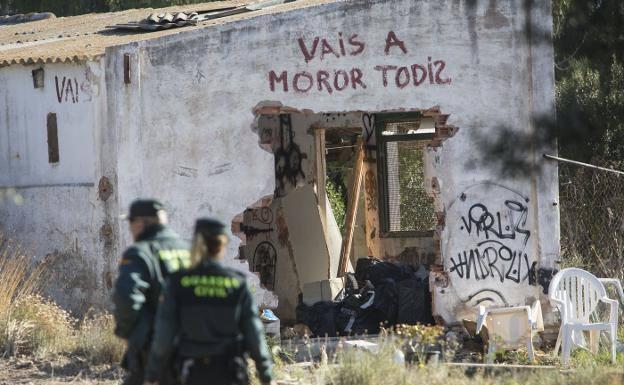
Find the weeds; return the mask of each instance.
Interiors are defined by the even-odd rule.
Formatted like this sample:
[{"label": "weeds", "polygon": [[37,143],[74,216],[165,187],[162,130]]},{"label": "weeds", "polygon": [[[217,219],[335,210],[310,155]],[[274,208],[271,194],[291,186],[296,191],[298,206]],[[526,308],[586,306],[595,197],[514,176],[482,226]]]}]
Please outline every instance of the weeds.
[{"label": "weeds", "polygon": [[[401,365],[393,360],[393,349],[391,344],[387,344],[377,353],[373,354],[362,351],[349,351],[341,353],[336,365],[318,369],[310,372],[300,383],[315,385],[399,385],[416,384],[439,385],[620,385],[624,383],[624,372],[621,354],[617,365],[608,364],[609,356],[595,357],[579,350],[572,358],[573,370],[562,371],[557,368],[549,369],[512,369],[503,367],[495,368],[463,368],[441,365],[436,367],[415,365]],[[515,358],[523,360],[523,356]]]},{"label": "weeds", "polygon": [[0,355],[5,357],[17,355],[32,355],[38,357],[57,354],[82,355],[94,364],[118,362],[121,357],[124,344],[114,336],[112,316],[105,314],[86,317],[80,322],[52,301],[41,296],[39,283],[45,281],[48,264],[46,260],[33,264],[31,258],[27,258],[19,246],[0,235]]},{"label": "weeds", "polygon": [[74,346],[74,330],[75,320],[65,311],[52,301],[48,300],[37,294],[19,295],[10,308],[8,316],[12,322],[23,325],[28,331],[22,338],[19,353],[41,356],[52,353],[70,352]]},{"label": "weeds", "polygon": [[75,353],[79,354],[87,358],[88,361],[94,364],[109,364],[118,362],[121,360],[124,350],[124,343],[113,334],[114,322],[113,317],[109,314],[100,314],[86,317],[85,317],[76,332],[75,339],[76,340]]}]

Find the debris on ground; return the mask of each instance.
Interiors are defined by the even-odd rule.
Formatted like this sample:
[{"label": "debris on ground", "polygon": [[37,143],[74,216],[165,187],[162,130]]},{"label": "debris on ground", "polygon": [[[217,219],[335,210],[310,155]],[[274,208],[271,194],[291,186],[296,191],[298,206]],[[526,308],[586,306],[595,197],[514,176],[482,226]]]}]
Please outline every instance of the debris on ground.
[{"label": "debris on ground", "polygon": [[297,310],[297,323],[306,325],[314,336],[337,336],[379,333],[381,327],[389,327],[399,324],[433,324],[428,277],[429,273],[424,264],[416,268],[409,265],[395,262],[387,262],[371,257],[358,259],[355,273],[348,273],[344,288],[338,297],[331,301],[320,301],[308,306],[301,297]]}]

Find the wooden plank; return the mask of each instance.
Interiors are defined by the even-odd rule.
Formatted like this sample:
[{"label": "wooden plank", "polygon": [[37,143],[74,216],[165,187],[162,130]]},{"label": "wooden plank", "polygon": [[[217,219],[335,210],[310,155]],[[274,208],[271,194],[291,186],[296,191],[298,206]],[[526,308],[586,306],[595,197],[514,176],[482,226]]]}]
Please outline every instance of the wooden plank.
[{"label": "wooden plank", "polygon": [[325,128],[320,127],[318,128],[314,128],[315,150],[316,190],[323,228],[326,235],[327,233],[326,220],[327,206],[326,183],[326,168],[325,135]]},{"label": "wooden plank", "polygon": [[348,204],[345,223],[345,233],[343,237],[340,259],[338,273],[338,277],[342,277],[346,274],[353,241],[353,236],[355,225],[356,216],[362,181],[363,170],[364,150],[361,138],[359,138],[357,144],[357,153],[355,163],[353,170],[353,177],[351,186],[349,187],[348,200]]},{"label": "wooden plank", "polygon": [[48,113],[47,118],[47,135],[48,153],[49,163],[54,164],[59,162],[60,158],[59,151],[58,136],[57,117],[56,113]]}]

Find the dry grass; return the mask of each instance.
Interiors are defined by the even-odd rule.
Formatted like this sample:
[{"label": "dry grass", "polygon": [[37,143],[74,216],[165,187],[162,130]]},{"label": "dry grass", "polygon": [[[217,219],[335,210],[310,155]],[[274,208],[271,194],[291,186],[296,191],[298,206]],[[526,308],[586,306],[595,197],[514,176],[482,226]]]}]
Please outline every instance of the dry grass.
[{"label": "dry grass", "polygon": [[111,316],[107,314],[91,315],[79,321],[50,300],[43,297],[40,293],[40,283],[45,281],[48,265],[46,261],[34,263],[32,258],[27,258],[20,247],[6,238],[0,236],[0,356],[28,355],[39,357],[60,354],[81,355],[94,364],[119,362],[123,349],[123,342],[113,335],[113,321]]},{"label": "dry grass", "polygon": [[607,354],[602,354],[597,357],[592,356],[583,351],[577,351],[573,358],[573,366],[571,370],[549,369],[518,369],[514,370],[502,368],[498,369],[471,369],[452,367],[443,364],[436,367],[421,367],[417,365],[407,366],[394,362],[392,345],[387,344],[377,355],[361,351],[348,351],[339,355],[335,365],[330,364],[307,372],[297,379],[295,383],[315,385],[401,385],[416,384],[439,385],[617,385],[624,384],[624,361],[621,354],[617,365],[609,365]]},{"label": "dry grass", "polygon": [[53,302],[34,293],[17,297],[11,307],[8,316],[10,320],[25,327],[27,331],[21,338],[18,349],[14,353],[42,356],[50,354],[70,352],[74,345],[74,328],[75,320],[65,311]]},{"label": "dry grass", "polygon": [[109,314],[99,314],[90,316],[84,318],[76,332],[75,338],[76,342],[75,352],[85,357],[90,362],[97,364],[107,364],[116,363],[121,360],[125,347],[123,342],[113,334],[114,322],[113,317]]}]

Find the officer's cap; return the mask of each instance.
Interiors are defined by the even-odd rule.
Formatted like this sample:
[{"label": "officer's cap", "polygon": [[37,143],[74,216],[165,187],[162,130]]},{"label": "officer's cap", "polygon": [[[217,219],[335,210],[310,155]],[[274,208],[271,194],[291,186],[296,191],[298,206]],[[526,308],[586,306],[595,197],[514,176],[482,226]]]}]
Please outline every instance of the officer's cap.
[{"label": "officer's cap", "polygon": [[122,218],[127,219],[131,221],[138,217],[157,217],[159,211],[166,210],[163,204],[157,200],[153,199],[136,199],[130,206],[128,215],[123,215]]},{"label": "officer's cap", "polygon": [[220,235],[226,235],[226,225],[220,221],[215,219],[209,218],[201,218],[196,221],[195,228],[195,234],[201,233],[205,238],[213,238]]}]

